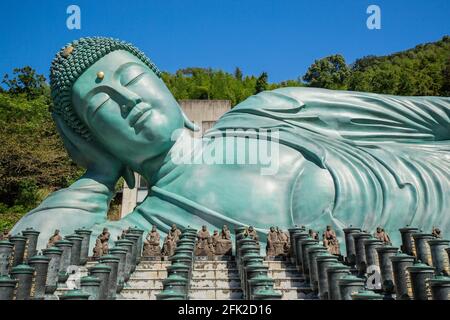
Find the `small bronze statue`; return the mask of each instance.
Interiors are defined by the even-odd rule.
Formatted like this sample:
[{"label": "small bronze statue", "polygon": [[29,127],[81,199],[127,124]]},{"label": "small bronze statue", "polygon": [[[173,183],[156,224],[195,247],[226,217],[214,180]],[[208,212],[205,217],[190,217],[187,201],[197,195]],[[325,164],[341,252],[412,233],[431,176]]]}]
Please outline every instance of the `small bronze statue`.
[{"label": "small bronze statue", "polygon": [[250,237],[252,239],[256,241],[259,241],[259,238],[257,233],[256,230],[254,230],[253,226],[249,226],[244,232],[244,236],[246,237]]},{"label": "small bronze statue", "polygon": [[117,238],[119,239],[117,240],[125,239],[126,234],[129,232],[129,228],[125,229],[123,229],[121,235],[120,234]]},{"label": "small bronze statue", "polygon": [[178,229],[176,224],[172,224],[171,231],[170,229],[169,233],[172,237],[176,244],[177,240],[178,241],[181,234],[181,233],[180,229]]},{"label": "small bronze statue", "polygon": [[8,229],[4,229],[2,234],[0,234],[0,240],[9,240],[9,239],[11,236],[10,231]]},{"label": "small bronze statue", "polygon": [[432,231],[432,236],[439,239],[442,238],[441,231],[439,228],[433,226]]},{"label": "small bronze statue", "polygon": [[145,241],[144,240],[143,255],[145,257],[152,257],[159,256],[161,255],[160,240],[160,234],[159,234],[155,225],[153,225],[151,230],[148,234]]},{"label": "small bronze statue", "polygon": [[319,240],[319,234],[315,231],[313,229],[309,229],[308,234],[309,232],[309,235],[312,239]]},{"label": "small bronze statue", "polygon": [[332,229],[330,225],[329,224],[323,234],[323,244],[327,249],[330,254],[336,255],[340,255],[340,249],[338,239],[337,239],[335,231],[333,230]]},{"label": "small bronze statue", "polygon": [[212,243],[213,241],[215,255],[231,255],[232,253],[232,248],[231,235],[227,225],[224,225],[219,235],[218,230],[214,230],[214,232],[212,238]]},{"label": "small bronze statue", "polygon": [[56,229],[54,232],[54,234],[50,237],[48,242],[47,244],[47,248],[53,247],[57,241],[62,240],[62,236],[60,234],[60,230]]},{"label": "small bronze statue", "polygon": [[172,256],[174,253],[176,246],[176,242],[171,232],[169,232],[166,237],[163,246],[163,256]]},{"label": "small bronze statue", "polygon": [[283,232],[281,228],[277,227],[276,226],[277,237],[281,247],[279,251],[281,251],[276,255],[284,255],[284,256],[288,254],[290,246],[290,239],[288,233]]},{"label": "small bronze statue", "polygon": [[268,235],[267,233],[267,238],[266,255],[269,256],[275,256],[282,255],[284,251],[283,249],[284,245],[284,244],[280,239],[279,233],[276,228],[274,226],[270,227],[270,229]]},{"label": "small bronze statue", "polygon": [[377,227],[375,234],[374,232],[374,237],[379,240],[383,242],[383,244],[388,245],[392,244],[391,243],[391,241],[389,235],[385,232],[383,228],[379,227]]},{"label": "small bronze statue", "polygon": [[108,229],[109,228],[104,228],[101,234],[97,237],[95,245],[93,249],[93,256],[97,258],[102,256],[108,254],[109,250],[109,244],[108,244],[110,237],[110,233]]},{"label": "small bronze statue", "polygon": [[207,229],[206,225],[203,225],[201,230],[197,232],[197,239],[195,249],[195,256],[210,256],[211,254],[211,248],[210,244],[212,244],[212,240],[210,240],[211,237],[209,232]]}]

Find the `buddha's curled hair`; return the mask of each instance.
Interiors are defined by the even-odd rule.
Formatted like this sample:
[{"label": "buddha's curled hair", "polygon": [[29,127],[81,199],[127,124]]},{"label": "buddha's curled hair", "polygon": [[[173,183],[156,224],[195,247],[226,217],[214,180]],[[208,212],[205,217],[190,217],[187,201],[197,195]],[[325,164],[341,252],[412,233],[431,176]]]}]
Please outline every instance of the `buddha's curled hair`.
[{"label": "buddha's curled hair", "polygon": [[97,61],[109,53],[118,50],[125,50],[136,56],[161,78],[161,74],[157,67],[146,57],[144,53],[132,45],[126,42],[110,38],[100,37],[91,37],[87,38],[81,38],[70,43],[63,47],[56,55],[52,63],[50,70],[50,78],[51,92],[54,106],[52,112],[61,116],[65,123],[77,133],[87,140],[92,139],[89,131],[76,114],[72,106],[72,95],[71,91],[74,83],[83,72]]}]

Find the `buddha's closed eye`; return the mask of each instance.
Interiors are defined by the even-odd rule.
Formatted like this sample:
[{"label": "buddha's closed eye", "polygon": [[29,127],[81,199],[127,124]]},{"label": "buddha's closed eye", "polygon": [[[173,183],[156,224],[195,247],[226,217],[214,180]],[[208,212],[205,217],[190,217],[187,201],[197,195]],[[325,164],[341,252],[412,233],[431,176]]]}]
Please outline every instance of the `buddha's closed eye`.
[{"label": "buddha's closed eye", "polygon": [[130,67],[121,75],[120,79],[120,83],[125,87],[131,85],[136,82],[148,73],[142,68],[137,66],[132,66],[134,67]]},{"label": "buddha's closed eye", "polygon": [[92,97],[89,103],[89,104],[92,109],[92,115],[94,115],[100,108],[101,107],[107,103],[111,98],[108,94],[103,92],[99,92]]}]

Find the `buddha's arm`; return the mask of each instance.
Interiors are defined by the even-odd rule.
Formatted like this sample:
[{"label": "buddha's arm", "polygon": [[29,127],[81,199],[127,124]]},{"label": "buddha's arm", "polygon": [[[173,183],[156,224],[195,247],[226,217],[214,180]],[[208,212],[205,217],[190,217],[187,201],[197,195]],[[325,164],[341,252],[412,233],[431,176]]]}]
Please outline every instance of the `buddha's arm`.
[{"label": "buddha's arm", "polygon": [[[90,228],[94,225],[106,222],[106,215],[110,201],[114,193],[112,184],[97,177],[92,175],[86,174],[79,179],[67,188],[56,191],[51,194],[36,208],[28,213],[14,226],[13,233],[17,233],[28,227],[32,227],[40,231],[42,235],[52,234],[55,229],[60,229],[62,235],[72,234],[76,228],[83,226]],[[40,237],[40,239],[46,239],[47,237]]]}]

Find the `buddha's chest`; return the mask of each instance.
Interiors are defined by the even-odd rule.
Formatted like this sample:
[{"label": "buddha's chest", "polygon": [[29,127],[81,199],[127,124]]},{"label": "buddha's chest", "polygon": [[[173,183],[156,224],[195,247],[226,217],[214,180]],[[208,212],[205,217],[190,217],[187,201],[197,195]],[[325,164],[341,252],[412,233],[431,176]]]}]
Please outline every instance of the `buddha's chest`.
[{"label": "buddha's chest", "polygon": [[290,225],[292,221],[292,193],[298,177],[303,171],[308,162],[301,154],[290,148],[280,145],[277,158],[273,158],[270,165],[243,163],[211,163],[179,164],[157,182],[156,186],[195,203],[201,206],[238,220],[257,220],[263,224]]}]

